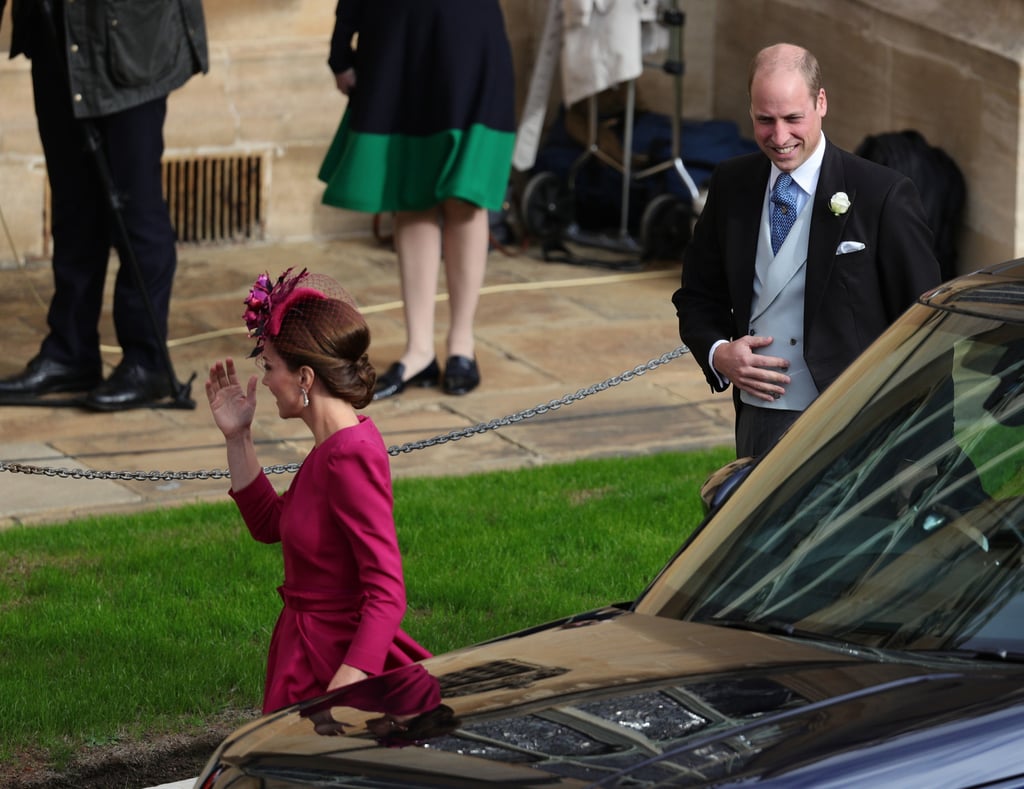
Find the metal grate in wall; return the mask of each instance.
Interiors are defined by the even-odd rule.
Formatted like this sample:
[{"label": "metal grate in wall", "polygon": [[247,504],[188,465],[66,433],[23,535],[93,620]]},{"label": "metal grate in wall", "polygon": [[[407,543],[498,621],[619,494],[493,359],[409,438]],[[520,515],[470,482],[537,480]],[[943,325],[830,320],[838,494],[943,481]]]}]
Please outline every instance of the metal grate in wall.
[{"label": "metal grate in wall", "polygon": [[162,164],[164,193],[179,243],[230,242],[262,239],[264,226],[264,161],[262,155],[219,155],[182,158],[165,158]]}]

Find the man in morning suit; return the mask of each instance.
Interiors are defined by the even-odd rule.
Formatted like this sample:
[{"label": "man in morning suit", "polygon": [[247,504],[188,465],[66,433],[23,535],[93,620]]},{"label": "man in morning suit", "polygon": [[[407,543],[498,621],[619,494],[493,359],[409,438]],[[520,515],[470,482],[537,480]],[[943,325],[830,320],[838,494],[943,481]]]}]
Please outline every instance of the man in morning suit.
[{"label": "man in morning suit", "polygon": [[754,133],[760,151],[720,163],[712,177],[706,202],[683,260],[681,287],[673,294],[681,338],[700,364],[713,391],[720,392],[733,385],[738,457],[763,455],[819,393],[924,292],[940,283],[940,271],[920,197],[911,181],[899,173],[837,148],[821,132],[828,105],[816,57],[806,50],[786,43],[763,48],[752,62],[748,85]]}]

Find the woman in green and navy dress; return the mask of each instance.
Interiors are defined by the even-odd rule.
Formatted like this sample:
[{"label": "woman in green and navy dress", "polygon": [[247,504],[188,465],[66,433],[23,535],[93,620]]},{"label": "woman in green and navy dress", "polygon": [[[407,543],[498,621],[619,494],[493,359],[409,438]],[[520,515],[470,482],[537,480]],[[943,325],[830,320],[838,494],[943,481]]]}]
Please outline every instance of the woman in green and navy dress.
[{"label": "woman in green and navy dress", "polygon": [[[328,63],[349,103],[320,170],[325,204],[359,211],[394,213],[394,239],[399,265],[407,338],[403,354],[377,381],[375,400],[398,394],[407,386],[442,386],[448,394],[466,394],[480,383],[475,351],[473,325],[489,247],[488,209],[499,210],[506,194],[515,134],[514,78],[511,54],[499,0],[339,0]],[[444,369],[439,366],[434,346],[434,308],[443,248],[450,316]]]}]

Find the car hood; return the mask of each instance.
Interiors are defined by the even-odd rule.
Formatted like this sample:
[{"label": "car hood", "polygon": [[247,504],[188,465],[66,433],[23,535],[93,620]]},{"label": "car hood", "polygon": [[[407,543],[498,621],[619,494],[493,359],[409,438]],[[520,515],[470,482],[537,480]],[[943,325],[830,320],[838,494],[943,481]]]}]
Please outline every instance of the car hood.
[{"label": "car hood", "polygon": [[259,719],[229,737],[210,763],[223,768],[218,786],[445,787],[514,786],[695,786],[751,780],[781,785],[968,786],[1024,773],[1024,692],[1021,672],[1014,666],[895,660],[875,653],[608,609],[446,654]]}]

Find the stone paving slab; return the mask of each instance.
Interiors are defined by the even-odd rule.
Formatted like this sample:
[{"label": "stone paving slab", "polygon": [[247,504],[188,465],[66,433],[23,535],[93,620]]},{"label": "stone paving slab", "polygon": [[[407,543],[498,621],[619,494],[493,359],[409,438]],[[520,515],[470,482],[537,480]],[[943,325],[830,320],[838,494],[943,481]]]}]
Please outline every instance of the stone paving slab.
[{"label": "stone paving slab", "polygon": [[[39,475],[11,474],[0,474],[0,528],[50,517],[56,511],[71,518],[86,515],[94,510],[112,507],[138,507],[145,499],[116,481],[78,479]],[[43,443],[5,443],[0,448],[4,461],[59,468],[85,470],[89,467]]]}]

